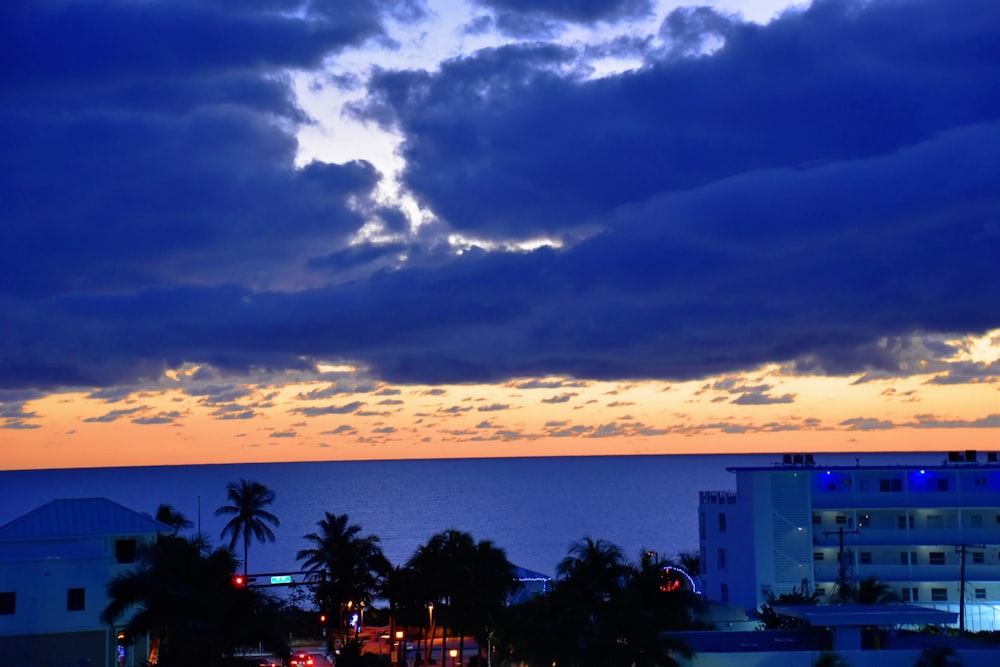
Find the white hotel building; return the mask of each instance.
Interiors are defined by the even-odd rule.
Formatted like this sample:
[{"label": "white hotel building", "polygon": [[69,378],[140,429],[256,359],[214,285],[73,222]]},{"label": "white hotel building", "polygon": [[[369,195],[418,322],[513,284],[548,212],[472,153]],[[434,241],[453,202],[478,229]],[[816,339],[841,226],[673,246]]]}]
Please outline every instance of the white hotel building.
[{"label": "white hotel building", "polygon": [[786,455],[774,466],[728,468],[736,477],[736,491],[707,491],[700,494],[699,514],[702,592],[709,599],[755,609],[768,602],[769,596],[791,592],[805,581],[826,597],[835,593],[840,576],[853,583],[871,577],[891,586],[903,601],[957,613],[968,631],[1000,629],[1000,462],[996,453],[950,452],[935,464],[924,466],[824,466],[811,455]]}]

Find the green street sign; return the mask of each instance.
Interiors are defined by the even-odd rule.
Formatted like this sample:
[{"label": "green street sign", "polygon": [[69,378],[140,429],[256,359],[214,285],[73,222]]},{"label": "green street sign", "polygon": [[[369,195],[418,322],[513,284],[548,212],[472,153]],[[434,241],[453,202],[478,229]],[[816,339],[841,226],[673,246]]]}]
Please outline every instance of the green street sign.
[{"label": "green street sign", "polygon": [[276,575],[270,577],[270,584],[274,585],[283,584],[292,584],[292,575]]}]

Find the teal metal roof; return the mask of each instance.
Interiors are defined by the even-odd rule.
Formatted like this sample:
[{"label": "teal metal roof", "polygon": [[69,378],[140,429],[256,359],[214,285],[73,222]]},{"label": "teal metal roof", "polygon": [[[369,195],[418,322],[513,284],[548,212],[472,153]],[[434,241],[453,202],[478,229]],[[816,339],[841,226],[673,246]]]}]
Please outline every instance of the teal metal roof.
[{"label": "teal metal roof", "polygon": [[107,535],[140,535],[173,532],[170,527],[156,520],[148,514],[137,512],[106,498],[56,499],[0,527],[0,541],[64,538]]}]

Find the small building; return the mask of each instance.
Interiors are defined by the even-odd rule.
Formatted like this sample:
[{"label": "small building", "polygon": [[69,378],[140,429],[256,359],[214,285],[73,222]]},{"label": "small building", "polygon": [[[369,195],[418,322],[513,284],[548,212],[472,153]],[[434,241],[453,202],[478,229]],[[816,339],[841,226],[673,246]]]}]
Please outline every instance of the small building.
[{"label": "small building", "polygon": [[108,603],[107,584],[114,576],[127,571],[136,561],[139,547],[171,529],[147,514],[137,512],[104,498],[54,500],[0,527],[0,661],[4,665],[50,665],[54,667],[78,667],[82,665],[111,667],[138,664],[148,656],[148,641],[138,641],[134,648],[140,656],[131,655],[133,649],[117,629],[101,622],[100,615]]},{"label": "small building", "polygon": [[926,465],[824,466],[811,455],[785,455],[772,466],[728,468],[736,477],[736,491],[708,491],[700,493],[699,524],[702,571],[701,588],[707,598],[754,610],[780,594],[801,590],[804,581],[822,599],[835,593],[839,581],[857,582],[870,577],[891,586],[901,601],[957,614],[957,624],[971,631],[1000,629],[1000,459],[994,452],[983,455],[971,451],[946,454],[944,460]]}]

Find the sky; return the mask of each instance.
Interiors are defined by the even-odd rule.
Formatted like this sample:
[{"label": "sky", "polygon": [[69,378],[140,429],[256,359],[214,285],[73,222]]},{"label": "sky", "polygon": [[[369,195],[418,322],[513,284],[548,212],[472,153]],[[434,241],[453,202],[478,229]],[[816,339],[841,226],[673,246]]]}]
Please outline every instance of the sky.
[{"label": "sky", "polygon": [[812,3],[724,0],[693,6],[664,0],[55,0],[6,0],[0,14],[0,469],[315,460],[691,453],[1000,450],[1000,17],[995,0],[817,0]]}]

